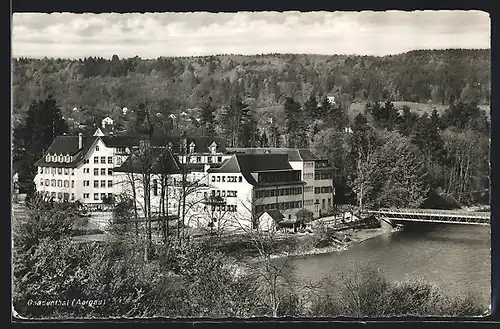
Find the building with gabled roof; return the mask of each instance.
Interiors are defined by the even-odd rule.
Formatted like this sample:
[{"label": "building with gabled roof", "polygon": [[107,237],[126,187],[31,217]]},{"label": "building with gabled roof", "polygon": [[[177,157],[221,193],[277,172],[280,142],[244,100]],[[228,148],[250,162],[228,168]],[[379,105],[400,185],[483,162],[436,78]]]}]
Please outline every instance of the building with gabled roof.
[{"label": "building with gabled roof", "polygon": [[[129,158],[120,166],[114,169],[114,194],[118,197],[135,199],[139,216],[145,216],[146,203],[148,205],[147,210],[152,217],[157,217],[164,213],[170,216],[177,216],[184,221],[184,225],[191,226],[207,226],[209,221],[203,208],[203,202],[208,196],[208,180],[205,165],[201,163],[182,163],[177,156],[173,154],[171,146],[156,146],[150,141],[142,140],[139,147],[133,149]],[[145,194],[145,186],[150,186],[150,193]],[[185,192],[186,197],[184,202],[182,196]]]},{"label": "building with gabled roof", "polygon": [[37,169],[37,174],[34,179],[37,191],[49,198],[56,200],[78,201],[86,205],[99,206],[108,201],[113,195],[113,168],[123,163],[130,151],[129,147],[121,148],[116,148],[107,140],[100,136],[83,136],[80,132],[79,136],[60,136],[56,137],[41,159],[35,162]]},{"label": "building with gabled roof", "polygon": [[301,180],[301,171],[293,169],[286,154],[242,154],[236,153],[219,166],[208,170],[209,187],[211,196],[223,198],[224,202],[220,204],[206,204],[214,210],[227,211],[229,216],[233,216],[233,227],[243,229],[256,228],[258,224],[258,219],[264,212],[274,210],[279,211],[284,217],[289,219],[296,218],[296,213],[304,207],[303,190],[305,182]]},{"label": "building with gabled roof", "polygon": [[328,160],[320,158],[309,149],[291,148],[229,148],[227,153],[238,154],[286,154],[289,162],[293,169],[301,171],[301,179],[306,183],[304,187],[304,200],[305,208],[313,213],[315,218],[319,217],[330,208],[334,205],[335,191],[333,181],[333,176],[334,168],[328,162]]}]

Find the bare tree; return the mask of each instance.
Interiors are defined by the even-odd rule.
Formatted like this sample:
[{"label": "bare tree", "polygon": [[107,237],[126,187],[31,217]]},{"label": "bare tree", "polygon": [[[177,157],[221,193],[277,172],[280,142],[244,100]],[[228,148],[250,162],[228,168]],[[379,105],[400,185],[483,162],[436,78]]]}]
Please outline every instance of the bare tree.
[{"label": "bare tree", "polygon": [[279,312],[283,302],[288,298],[296,286],[293,273],[294,269],[290,262],[291,253],[288,248],[283,248],[280,244],[283,239],[274,225],[271,229],[264,230],[255,211],[255,203],[251,200],[246,200],[249,202],[240,202],[243,207],[251,214],[251,223],[250,227],[242,223],[241,218],[235,218],[235,222],[239,224],[240,228],[250,240],[258,255],[258,263],[254,265],[253,273],[256,279],[261,282],[260,288],[263,298],[263,302],[269,309],[273,317],[279,316]]}]

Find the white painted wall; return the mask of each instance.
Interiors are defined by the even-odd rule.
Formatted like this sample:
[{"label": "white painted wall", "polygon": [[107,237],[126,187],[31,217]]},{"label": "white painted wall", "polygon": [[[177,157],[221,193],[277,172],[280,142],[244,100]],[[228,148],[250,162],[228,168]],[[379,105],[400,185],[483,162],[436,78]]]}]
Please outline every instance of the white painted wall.
[{"label": "white painted wall", "polygon": [[[216,191],[220,191],[222,196],[222,191],[229,191],[236,191],[236,197],[226,197],[225,199],[228,205],[236,205],[236,212],[226,212],[224,217],[225,223],[228,228],[238,229],[242,227],[245,229],[251,229],[253,194],[252,196],[253,186],[248,183],[241,173],[211,173],[208,178],[209,180],[210,194],[212,190]],[[228,182],[227,176],[236,176],[236,182]],[[222,182],[222,176],[226,177],[225,182]],[[220,181],[217,181],[217,177],[221,177]],[[214,177],[216,181],[212,181]],[[239,180],[241,176],[242,181]]]},{"label": "white painted wall", "polygon": [[[85,204],[102,204],[102,192],[106,195],[113,194],[114,190],[113,185],[114,178],[112,173],[110,174],[108,170],[118,166],[118,158],[124,161],[127,156],[115,155],[115,150],[106,146],[99,137],[84,158],[90,162],[88,163],[81,162],[74,168],[68,168],[68,173],[65,175],[65,169],[61,168],[62,174],[58,174],[58,168],[50,167],[47,174],[44,167],[42,174],[39,166],[38,173],[35,177],[35,182],[37,191],[51,193],[55,192],[57,198],[57,193],[69,193],[70,199],[72,194],[74,195],[74,201],[78,200]],[[57,180],[63,180],[62,187],[57,187]],[[56,187],[51,187],[51,180],[56,179]],[[69,180],[69,188],[64,187],[64,180]],[[94,187],[94,180],[98,180],[98,188]],[[101,187],[101,180],[105,180],[105,187]],[[94,157],[98,157],[98,164],[94,163]],[[104,157],[106,163],[101,163],[101,157]],[[98,175],[94,175],[94,169],[98,169]],[[44,185],[47,179],[49,180],[49,186]],[[89,186],[84,185],[84,181],[89,181]],[[99,200],[93,199],[96,192]],[[105,175],[101,175],[101,169],[104,169]],[[51,173],[53,168],[55,168],[55,174]],[[113,160],[109,164],[109,158]],[[42,186],[41,182],[42,178],[44,181]],[[83,197],[87,194],[88,198]],[[70,184],[73,180],[73,185]],[[111,180],[111,185],[108,184]]]},{"label": "white painted wall", "polygon": [[[133,198],[134,194],[133,187],[135,187],[135,193],[139,216],[144,216],[145,203],[144,196],[144,179],[142,174],[117,172],[113,175],[114,185],[114,193],[117,198],[124,197]],[[204,203],[202,203],[208,190],[208,187],[198,187],[194,189],[190,189],[186,197],[185,224],[191,227],[197,227],[201,221],[200,218],[205,219],[203,212]],[[179,215],[182,217],[182,185],[179,183],[183,180],[181,175],[171,175],[168,179],[166,193],[168,193],[168,215]],[[150,209],[152,213],[160,213],[161,209],[161,176],[156,174],[151,174],[149,179],[151,188],[150,197]],[[197,175],[188,175],[187,178],[190,181],[196,180]],[[156,196],[155,193],[155,179],[157,182]]]},{"label": "white painted wall", "polygon": [[276,228],[276,223],[275,223],[273,218],[266,212],[265,212],[259,217],[258,221],[259,225],[259,230],[266,232],[270,231],[274,231]]},{"label": "white painted wall", "polygon": [[304,207],[308,210],[314,213],[314,217],[319,217],[319,212],[315,210],[314,201],[314,192],[315,182],[314,177],[315,165],[314,161],[290,161],[292,168],[296,170],[301,170],[301,178],[306,184],[304,187]]}]

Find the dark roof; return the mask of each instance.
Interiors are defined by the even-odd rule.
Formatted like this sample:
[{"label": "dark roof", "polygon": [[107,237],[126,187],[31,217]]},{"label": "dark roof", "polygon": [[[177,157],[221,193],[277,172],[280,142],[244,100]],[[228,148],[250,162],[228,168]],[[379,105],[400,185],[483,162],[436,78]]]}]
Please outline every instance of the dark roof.
[{"label": "dark roof", "polygon": [[[58,136],[51,145],[44,156],[34,164],[36,166],[49,167],[73,168],[82,161],[94,143],[99,137],[83,137],[83,145],[82,149],[78,150],[78,136]],[[62,153],[64,154],[68,153],[73,156],[76,155],[73,161],[69,163],[62,162],[46,162],[45,155],[52,153],[56,153],[54,150],[56,150],[58,154]],[[54,146],[55,142],[58,145]]]},{"label": "dark roof", "polygon": [[72,155],[76,154],[79,150],[78,146],[79,136],[57,136],[48,148],[47,153],[54,154],[68,154]]},{"label": "dark roof", "polygon": [[326,166],[328,167],[321,167],[315,168],[315,171],[319,171],[317,172],[323,171],[330,172],[335,170],[335,167],[331,166]]},{"label": "dark roof", "polygon": [[[173,174],[177,174],[182,172],[182,166],[177,159],[173,156],[171,152],[164,148],[156,148],[152,150],[152,160],[151,173],[162,174],[160,173]],[[114,172],[127,172],[140,173],[142,172],[141,165],[141,160],[137,153],[133,154],[119,167],[114,168]]]},{"label": "dark roof", "polygon": [[264,213],[268,213],[271,218],[275,221],[278,222],[284,219],[285,218],[283,214],[278,210],[269,210],[264,212]]},{"label": "dark roof", "polygon": [[309,161],[318,160],[319,158],[318,156],[308,149],[299,149],[299,153],[301,158],[305,161]]},{"label": "dark roof", "polygon": [[[215,141],[217,145],[216,151],[220,153],[226,153],[225,141],[219,137],[195,136],[186,136],[187,144],[187,150],[189,150],[189,146],[193,141],[195,145],[194,153],[210,153],[209,146]],[[108,147],[130,147],[139,145],[141,138],[140,136],[124,135],[110,135],[101,137]],[[151,145],[156,146],[167,146],[170,142],[172,145],[172,151],[175,153],[180,152],[181,137],[177,136],[153,136],[151,139]]]},{"label": "dark roof", "polygon": [[[225,141],[219,137],[197,136],[187,136],[186,139],[187,144],[186,145],[188,152],[191,143],[194,143],[195,145],[194,153],[210,153],[209,147],[214,141],[217,144],[216,151],[220,153],[226,153]],[[172,145],[172,149],[175,153],[180,152],[181,148],[181,137],[177,136],[165,136],[161,137],[153,137],[151,141],[151,145],[156,145],[167,146],[170,142]]]},{"label": "dark roof", "polygon": [[98,128],[102,131],[103,134],[108,135],[109,135],[109,134],[114,132],[114,126],[112,125],[107,124]]},{"label": "dark roof", "polygon": [[218,168],[209,167],[208,173],[241,173],[250,184],[254,186],[285,185],[304,183],[301,181],[282,182],[272,183],[258,183],[252,175],[252,173],[275,171],[292,171],[293,169],[289,163],[288,158],[286,154],[235,154]]},{"label": "dark roof", "polygon": [[239,165],[242,170],[250,172],[268,171],[289,170],[294,170],[289,163],[287,156],[284,154],[236,154],[235,156],[238,160]]},{"label": "dark roof", "polygon": [[205,168],[205,166],[204,164],[200,164],[196,163],[197,164],[187,164],[186,166],[189,171],[204,172]]},{"label": "dark roof", "polygon": [[314,154],[313,152],[308,149],[283,148],[282,148],[228,148],[228,151],[234,153],[257,154],[287,154],[289,161],[310,161],[319,160],[319,157]]},{"label": "dark roof", "polygon": [[139,145],[139,139],[135,137],[127,136],[103,136],[101,138],[106,145],[107,147],[118,148],[132,147],[133,146]]}]

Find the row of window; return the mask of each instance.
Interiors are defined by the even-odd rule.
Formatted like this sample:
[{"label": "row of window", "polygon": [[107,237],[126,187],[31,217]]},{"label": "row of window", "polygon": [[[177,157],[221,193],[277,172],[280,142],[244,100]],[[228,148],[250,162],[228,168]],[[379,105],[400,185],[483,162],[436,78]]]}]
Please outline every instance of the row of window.
[{"label": "row of window", "polygon": [[[98,187],[105,188],[106,186],[106,180],[94,180],[93,183],[93,187],[96,188],[100,188]],[[89,187],[90,185],[90,181],[88,180],[84,180],[83,182],[83,186],[85,187]],[[107,186],[108,188],[113,187],[113,182],[112,180],[108,180],[107,182]],[[99,183],[100,181],[100,185]]]},{"label": "row of window", "polygon": [[[94,193],[93,195],[93,199],[96,200],[103,200],[107,198],[112,198],[113,194],[111,193],[105,194],[107,193]],[[90,197],[90,193],[84,193],[83,196],[84,199],[89,199]],[[99,197],[100,195],[100,199]]]},{"label": "row of window", "polygon": [[[236,212],[237,210],[237,205],[212,205],[211,208],[212,212],[216,211],[220,211],[225,212],[225,211],[230,212]],[[208,211],[208,206],[205,205],[204,207],[204,211]]]},{"label": "row of window", "polygon": [[305,173],[304,175],[304,179],[314,179],[314,174],[312,173]]},{"label": "row of window", "polygon": [[64,162],[68,163],[71,162],[71,156],[67,155],[58,155],[60,156],[52,155],[46,155],[46,162]]},{"label": "row of window", "polygon": [[[322,204],[322,209],[326,209],[325,203],[325,199],[322,199],[321,206]],[[329,209],[332,205],[331,200],[331,198],[328,198],[328,207]],[[316,202],[314,203],[319,205],[320,202],[319,201],[321,200],[317,199],[316,198]]]},{"label": "row of window", "polygon": [[313,199],[309,199],[304,201],[304,205],[309,206],[307,205],[312,205],[314,204],[314,200]]},{"label": "row of window", "polygon": [[312,162],[305,162],[304,164],[304,168],[310,168],[314,167],[314,163]]},{"label": "row of window", "polygon": [[[105,164],[106,162],[106,157],[100,157],[100,163],[99,161],[99,157],[95,156],[97,157],[94,157],[94,164],[99,164],[97,163]],[[108,156],[107,159],[107,163],[109,164],[113,164],[113,158],[112,156]],[[117,157],[116,161],[118,166],[122,164],[122,157]],[[85,159],[84,162],[84,164],[90,164],[89,159]]]},{"label": "row of window", "polygon": [[237,191],[228,190],[226,193],[226,190],[212,190],[211,192],[212,196],[227,197],[237,197]]},{"label": "row of window", "polygon": [[333,190],[332,186],[326,186],[322,187],[315,187],[315,194],[326,193],[332,193],[333,191]]},{"label": "row of window", "polygon": [[[219,163],[222,162],[222,156],[214,157],[208,156],[207,159],[208,163],[217,162]],[[204,163],[201,156],[195,156],[197,157],[192,156],[190,160],[191,163]]]},{"label": "row of window", "polygon": [[[113,174],[113,169],[109,168],[94,168],[93,174],[96,176],[100,174],[101,176],[105,176],[107,172],[107,175],[112,176]],[[83,168],[84,170],[83,169],[84,174],[89,173],[90,173],[89,168]]]},{"label": "row of window", "polygon": [[[106,156],[100,156],[102,157],[94,156],[93,158],[94,164],[100,164],[98,163],[105,164],[106,164]],[[113,158],[112,156],[108,156],[107,159],[107,163],[109,164],[113,164]],[[87,158],[85,161],[84,159],[84,163],[89,163],[89,161]],[[99,160],[100,158],[100,162]]]},{"label": "row of window", "polygon": [[[45,179],[46,180],[42,179],[40,181],[40,185],[43,186],[62,187],[69,188],[70,184],[70,181],[68,180],[59,180],[51,179],[53,180]],[[74,188],[74,182],[75,181],[71,180],[71,188]]]},{"label": "row of window", "polygon": [[[46,192],[42,192],[45,196],[50,197],[56,198],[60,200],[69,200],[70,196],[70,194],[68,193],[64,193],[60,192],[56,193],[57,192],[52,192],[44,191]],[[75,198],[74,193],[71,193],[71,200],[74,200]]]},{"label": "row of window", "polygon": [[305,187],[304,188],[304,193],[311,192],[313,191],[313,187],[311,186],[307,186]]},{"label": "row of window", "polygon": [[273,203],[269,204],[257,205],[255,207],[256,212],[258,213],[270,210],[276,210],[274,209],[283,210],[299,208],[302,208],[302,201],[288,201],[290,202]]},{"label": "row of window", "polygon": [[301,172],[300,170],[289,170],[291,171],[274,173],[274,172],[270,173],[270,172],[259,173],[258,178],[258,182],[261,183],[268,183],[283,182],[298,181],[300,180]]},{"label": "row of window", "polygon": [[45,167],[40,167],[39,169],[39,173],[42,174],[47,174],[51,173],[53,175],[57,174],[60,175],[64,174],[65,175],[69,175],[71,171],[71,175],[74,175],[74,168],[65,168]]},{"label": "row of window", "polygon": [[216,175],[212,176],[212,182],[226,182],[226,178],[227,178],[227,182],[242,182],[242,177],[240,176],[214,176]]},{"label": "row of window", "polygon": [[331,173],[316,173],[315,178],[315,180],[331,180],[333,178],[333,174]]},{"label": "row of window", "polygon": [[277,189],[265,190],[259,190],[255,191],[255,198],[261,198],[278,196],[291,195],[298,195],[302,194],[302,188],[300,187],[295,187],[293,188],[287,188],[276,190]]}]

